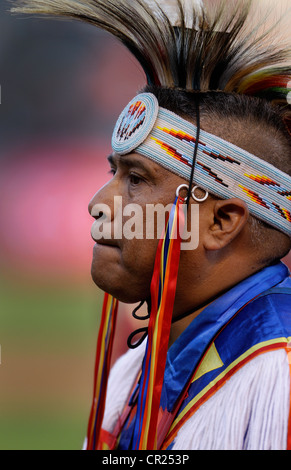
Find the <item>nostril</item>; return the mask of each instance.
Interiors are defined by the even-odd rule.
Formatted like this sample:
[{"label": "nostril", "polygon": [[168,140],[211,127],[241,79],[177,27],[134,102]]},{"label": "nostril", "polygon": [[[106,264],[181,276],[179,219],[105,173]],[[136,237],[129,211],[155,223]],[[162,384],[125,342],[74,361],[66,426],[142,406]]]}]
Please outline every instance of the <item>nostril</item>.
[{"label": "nostril", "polygon": [[91,209],[90,213],[92,217],[96,219],[97,220],[101,218],[109,219],[110,221],[110,210],[108,206],[104,204],[95,204]]},{"label": "nostril", "polygon": [[103,217],[104,214],[103,211],[100,211],[98,215],[97,214],[95,215],[94,216],[95,219],[97,220],[102,217]]},{"label": "nostril", "polygon": [[92,217],[97,218],[99,218],[103,213],[99,204],[95,204],[91,209],[90,213]]}]

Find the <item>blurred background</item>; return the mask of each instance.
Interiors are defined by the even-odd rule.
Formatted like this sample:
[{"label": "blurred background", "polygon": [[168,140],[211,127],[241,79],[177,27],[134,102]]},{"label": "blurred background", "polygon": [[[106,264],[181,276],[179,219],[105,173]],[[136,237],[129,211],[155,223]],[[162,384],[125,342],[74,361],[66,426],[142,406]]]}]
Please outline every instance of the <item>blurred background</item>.
[{"label": "blurred background", "polygon": [[[12,16],[8,11],[11,3],[0,0],[0,83],[1,89],[0,122],[0,331],[1,358],[0,373],[0,449],[81,449],[84,439],[92,399],[94,362],[100,310],[103,297],[91,280],[90,271],[93,242],[90,235],[92,221],[87,209],[90,199],[109,177],[106,157],[111,151],[110,145],[112,129],[120,112],[144,82],[143,74],[126,50],[108,35],[91,26],[76,22]],[[126,348],[127,330],[131,329],[131,316],[121,310],[114,359]]]},{"label": "blurred background", "polygon": [[[87,210],[88,203],[95,192],[108,180],[106,156],[110,153],[111,132],[119,113],[144,83],[143,73],[127,51],[108,35],[91,26],[76,22],[11,16],[8,11],[11,4],[5,0],[0,0],[0,225],[0,343],[1,347],[0,384],[0,449],[81,449],[85,434],[92,396],[94,361],[100,309],[104,295],[93,285],[90,276],[91,255],[93,244],[90,235],[92,221]],[[120,315],[113,360],[126,349],[127,332],[133,328],[127,307],[122,306]]]}]

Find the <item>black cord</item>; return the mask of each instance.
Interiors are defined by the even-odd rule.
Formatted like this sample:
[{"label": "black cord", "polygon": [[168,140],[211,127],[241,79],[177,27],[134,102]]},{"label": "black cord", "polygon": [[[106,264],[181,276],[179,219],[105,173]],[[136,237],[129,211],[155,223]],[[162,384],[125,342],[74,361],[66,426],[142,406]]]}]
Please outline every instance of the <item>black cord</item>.
[{"label": "black cord", "polygon": [[[129,349],[135,349],[141,345],[142,343],[146,338],[148,334],[148,327],[143,327],[145,328],[140,328],[132,332],[128,337],[127,341],[127,345]],[[134,337],[142,332],[144,334],[135,342],[133,342]]]},{"label": "black cord", "polygon": [[135,319],[140,320],[144,320],[149,318],[150,316],[150,312],[148,307],[148,311],[147,315],[143,316],[138,316],[136,313],[143,305],[145,302],[146,301],[141,301],[139,305],[133,310],[132,315]]},{"label": "black cord", "polygon": [[[129,336],[127,340],[127,345],[129,349],[136,349],[144,340],[147,337],[148,333],[148,327],[144,327],[136,330],[132,332]],[[147,301],[148,308],[148,312],[147,315],[141,316],[137,316],[137,311],[142,307],[145,302],[146,301],[141,301],[139,305],[133,310],[132,315],[135,319],[140,320],[144,320],[149,319],[150,315],[150,301]],[[133,342],[135,336],[141,333],[142,333],[144,334],[135,342]]]},{"label": "black cord", "polygon": [[187,200],[187,208],[189,207],[190,199],[191,197],[192,187],[194,176],[195,166],[197,158],[200,134],[200,109],[199,98],[200,97],[196,96],[196,123],[197,127],[196,138],[192,165],[190,178],[189,182],[189,186]]}]

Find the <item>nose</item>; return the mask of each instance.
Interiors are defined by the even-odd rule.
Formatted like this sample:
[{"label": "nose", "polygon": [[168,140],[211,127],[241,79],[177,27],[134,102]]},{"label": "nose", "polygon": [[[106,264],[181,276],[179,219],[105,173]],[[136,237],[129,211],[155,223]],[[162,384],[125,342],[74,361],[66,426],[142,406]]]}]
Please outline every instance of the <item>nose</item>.
[{"label": "nose", "polygon": [[105,215],[107,221],[111,220],[111,213],[113,217],[114,211],[114,196],[117,188],[113,188],[111,182],[109,182],[104,186],[93,196],[88,205],[88,210],[90,215],[96,219],[96,220]]},{"label": "nose", "polygon": [[102,218],[107,221],[110,221],[111,219],[111,211],[108,205],[106,204],[101,203],[97,203],[93,205],[90,211],[90,215],[97,220],[101,218]]},{"label": "nose", "polygon": [[[104,203],[106,194],[107,194],[106,189],[103,187],[95,194],[89,203],[88,208],[89,213],[95,220],[91,228],[91,235],[93,240],[97,241],[104,236],[104,230],[106,230],[106,238],[111,238],[111,228],[112,218],[110,209],[108,205]],[[100,233],[100,229],[103,225],[103,229]]]},{"label": "nose", "polygon": [[92,212],[93,207],[97,204],[96,203],[95,201],[97,198],[98,193],[96,193],[90,201],[88,205],[88,211],[91,216],[94,217],[93,213]]},{"label": "nose", "polygon": [[122,213],[122,207],[121,196],[115,196],[118,188],[116,184],[112,184],[109,182],[95,194],[89,203],[88,208],[89,213],[95,220],[91,228],[91,237],[97,242],[101,239],[114,239],[120,236],[118,231],[122,224],[122,216],[118,215]]},{"label": "nose", "polygon": [[91,216],[95,218],[101,217],[102,215],[103,214],[98,215],[98,204],[100,207],[100,213],[101,211],[101,204],[105,204],[105,199],[108,199],[107,195],[106,197],[107,191],[106,192],[107,185],[105,185],[95,193],[95,194],[90,201],[88,205],[88,211]]}]

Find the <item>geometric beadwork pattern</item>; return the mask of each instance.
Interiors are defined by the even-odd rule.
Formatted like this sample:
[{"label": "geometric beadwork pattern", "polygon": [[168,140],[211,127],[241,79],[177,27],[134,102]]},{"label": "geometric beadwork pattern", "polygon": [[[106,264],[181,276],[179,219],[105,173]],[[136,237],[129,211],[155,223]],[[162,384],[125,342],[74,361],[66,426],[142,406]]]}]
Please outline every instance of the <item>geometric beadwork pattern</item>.
[{"label": "geometric beadwork pattern", "polygon": [[[223,199],[237,197],[245,201],[251,214],[287,234],[291,237],[291,177],[276,168],[272,165],[242,149],[210,133],[200,130],[200,134],[194,172],[194,183],[212,194]],[[139,136],[143,139],[134,139],[128,143],[132,136],[126,136],[127,147],[141,154],[187,180],[190,178],[196,139],[196,126],[172,112],[158,106],[157,102],[151,97],[155,96],[145,93],[136,97],[133,102],[138,103],[149,117],[146,124],[140,121],[141,111],[138,118],[130,118],[128,106],[120,117],[116,126],[112,143],[113,150],[120,153],[116,137],[116,129],[120,129],[120,122],[126,122],[125,129],[134,130],[138,123]],[[124,154],[130,151],[122,149]],[[149,111],[144,110],[149,106]],[[145,131],[141,130],[145,126]]]},{"label": "geometric beadwork pattern", "polygon": [[151,94],[141,94],[136,98],[135,98],[129,103],[120,116],[116,124],[112,138],[112,146],[115,150],[115,151],[121,155],[128,154],[139,146],[146,138],[152,129],[154,124],[155,123],[159,108],[158,102],[155,96]]}]

